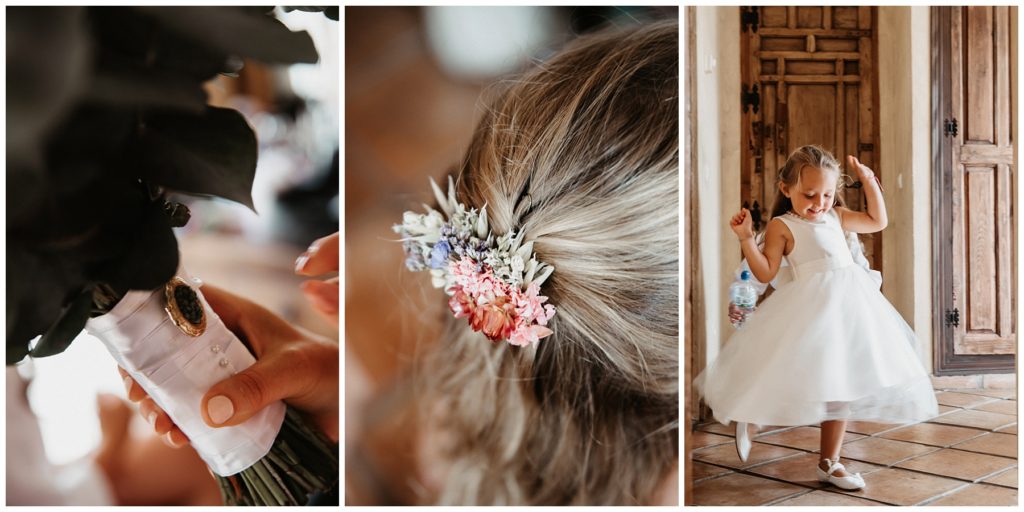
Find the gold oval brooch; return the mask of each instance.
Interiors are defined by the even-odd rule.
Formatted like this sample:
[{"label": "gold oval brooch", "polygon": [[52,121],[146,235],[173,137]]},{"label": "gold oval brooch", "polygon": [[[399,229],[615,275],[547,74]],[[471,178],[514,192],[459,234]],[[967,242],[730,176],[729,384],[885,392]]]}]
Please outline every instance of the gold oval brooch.
[{"label": "gold oval brooch", "polygon": [[196,292],[181,277],[175,277],[165,285],[165,296],[167,304],[165,308],[174,324],[182,331],[190,336],[197,337],[203,334],[206,328],[206,317],[203,305]]}]

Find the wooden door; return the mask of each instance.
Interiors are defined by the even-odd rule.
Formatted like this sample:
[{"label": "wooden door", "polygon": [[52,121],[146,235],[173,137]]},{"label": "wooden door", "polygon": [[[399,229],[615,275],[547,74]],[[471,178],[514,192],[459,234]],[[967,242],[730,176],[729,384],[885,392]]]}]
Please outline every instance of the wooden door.
[{"label": "wooden door", "polygon": [[[829,150],[845,165],[845,155],[852,154],[880,175],[877,136],[877,83],[875,71],[875,7],[741,7],[741,78],[743,85],[741,199],[753,214],[756,229],[764,229],[776,194],[778,173],[791,151],[805,144],[818,144]],[[873,268],[881,270],[881,235],[861,235],[866,255]],[[849,208],[865,209],[863,195],[858,188],[847,188],[843,194]]]},{"label": "wooden door", "polygon": [[933,8],[933,38],[937,73],[933,76],[936,106],[933,142],[938,151],[934,197],[937,230],[936,251],[936,368],[938,374],[1013,371],[1016,340],[1016,220],[1013,189],[1014,153],[1010,97],[1017,78],[1011,75],[1011,59],[1017,59],[1015,50],[1010,47],[1010,18],[1016,16],[1016,8],[979,6]]}]

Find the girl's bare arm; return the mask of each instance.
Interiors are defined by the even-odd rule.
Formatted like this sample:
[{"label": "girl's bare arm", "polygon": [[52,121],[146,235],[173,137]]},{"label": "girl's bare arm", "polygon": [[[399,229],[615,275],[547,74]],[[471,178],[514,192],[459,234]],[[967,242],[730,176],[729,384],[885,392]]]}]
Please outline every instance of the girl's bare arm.
[{"label": "girl's bare arm", "polygon": [[759,250],[753,236],[741,239],[741,249],[753,274],[759,281],[766,283],[775,278],[780,267],[789,236],[789,231],[784,222],[778,219],[772,219],[766,229],[764,251]]},{"label": "girl's bare arm", "polygon": [[882,192],[872,170],[862,164],[854,156],[848,156],[848,163],[855,171],[861,183],[867,206],[867,211],[863,212],[840,207],[836,207],[842,227],[846,231],[858,233],[872,233],[880,231],[887,226],[887,216]]}]

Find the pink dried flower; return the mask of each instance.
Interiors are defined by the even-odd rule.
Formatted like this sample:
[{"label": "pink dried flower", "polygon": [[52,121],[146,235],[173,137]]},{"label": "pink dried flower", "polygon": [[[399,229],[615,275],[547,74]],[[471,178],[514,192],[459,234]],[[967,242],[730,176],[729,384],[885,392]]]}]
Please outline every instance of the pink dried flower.
[{"label": "pink dried flower", "polygon": [[470,320],[470,326],[476,331],[482,332],[492,341],[497,341],[508,338],[512,332],[515,321],[513,309],[505,297],[501,297],[497,301],[480,305],[475,310]]},{"label": "pink dried flower", "polygon": [[471,315],[475,305],[473,303],[471,298],[459,287],[455,287],[453,295],[449,300],[449,306],[455,317],[456,318],[463,318]]},{"label": "pink dried flower", "polygon": [[539,325],[533,325],[529,326],[525,326],[512,332],[508,340],[509,344],[520,346],[527,346],[532,343],[537,343],[540,339],[552,334],[553,331],[546,327]]},{"label": "pink dried flower", "polygon": [[467,318],[472,329],[483,333],[492,341],[506,340],[513,345],[526,346],[552,334],[551,329],[545,327],[556,310],[551,304],[545,304],[547,297],[539,295],[539,287],[532,282],[525,291],[496,277],[489,265],[479,265],[470,258],[464,256],[457,261],[449,262],[448,269],[452,284],[447,290],[451,295],[448,305],[456,318]]}]

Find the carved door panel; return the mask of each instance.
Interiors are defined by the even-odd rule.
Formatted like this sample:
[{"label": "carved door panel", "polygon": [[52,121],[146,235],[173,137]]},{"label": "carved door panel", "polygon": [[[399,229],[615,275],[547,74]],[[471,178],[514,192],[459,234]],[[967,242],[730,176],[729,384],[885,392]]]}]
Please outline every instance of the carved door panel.
[{"label": "carved door panel", "polygon": [[[1016,343],[1016,252],[1013,178],[1014,154],[1010,97],[1017,78],[1011,76],[1011,62],[1016,56],[1010,46],[1010,19],[1017,14],[1008,7],[972,7],[938,8],[938,38],[948,49],[948,55],[939,54],[949,68],[939,67],[943,114],[939,122],[941,161],[949,163],[938,169],[948,187],[948,201],[939,196],[939,230],[947,233],[951,242],[945,268],[939,271],[950,277],[937,279],[939,312],[937,366],[940,373],[1012,370]],[[947,251],[940,240],[938,247]]]},{"label": "carved door panel", "polygon": [[[875,77],[875,7],[773,7],[741,8],[741,79],[743,83],[741,196],[745,206],[751,209],[757,229],[763,229],[776,195],[778,173],[791,151],[805,144],[818,144],[832,152],[841,162],[845,171],[845,156],[851,154],[880,174],[877,149],[877,81]],[[873,268],[881,270],[881,235],[861,235],[866,255]],[[847,188],[843,195],[849,208],[865,209],[863,195],[858,188]]]}]

